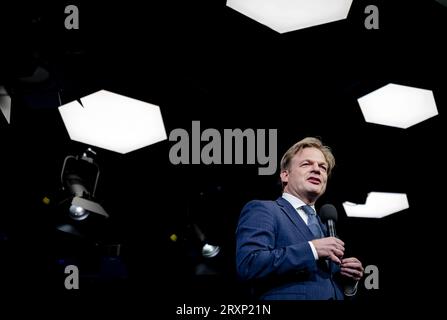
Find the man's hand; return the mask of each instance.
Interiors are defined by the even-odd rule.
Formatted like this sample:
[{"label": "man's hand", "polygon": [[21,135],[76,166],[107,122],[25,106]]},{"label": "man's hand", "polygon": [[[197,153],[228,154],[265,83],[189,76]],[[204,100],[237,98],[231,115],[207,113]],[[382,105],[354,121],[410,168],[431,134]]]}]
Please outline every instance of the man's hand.
[{"label": "man's hand", "polygon": [[317,252],[319,258],[328,258],[337,264],[341,264],[343,262],[340,260],[343,256],[344,252],[344,242],[337,238],[333,237],[325,237],[327,238],[322,238],[311,241],[315,248]]},{"label": "man's hand", "polygon": [[341,267],[340,273],[344,276],[355,280],[358,281],[363,277],[363,272],[364,270],[362,264],[357,258],[351,257],[352,258],[348,258],[342,259],[340,267]]}]

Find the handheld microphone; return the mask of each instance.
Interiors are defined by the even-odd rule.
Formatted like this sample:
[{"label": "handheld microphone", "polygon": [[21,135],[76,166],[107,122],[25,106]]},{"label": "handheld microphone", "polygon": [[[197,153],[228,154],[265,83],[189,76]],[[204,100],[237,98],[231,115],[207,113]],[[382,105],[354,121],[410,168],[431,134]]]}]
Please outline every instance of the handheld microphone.
[{"label": "handheld microphone", "polygon": [[[335,229],[335,223],[337,220],[338,216],[336,208],[331,204],[324,204],[320,209],[319,214],[322,221],[327,225],[330,238],[331,237],[337,237]],[[330,264],[330,260],[328,260],[329,262],[328,263]]]},{"label": "handheld microphone", "polygon": [[324,204],[320,209],[319,215],[323,222],[327,224],[329,233],[329,236],[334,237],[336,237],[335,223],[337,220],[338,216],[337,211],[334,205],[330,204]]},{"label": "handheld microphone", "polygon": [[[335,223],[337,220],[338,216],[336,208],[331,204],[324,204],[320,209],[319,215],[323,222],[327,223],[329,234],[332,237],[336,237],[335,227]],[[344,294],[350,297],[356,295],[358,285],[358,281],[349,281],[344,284]]]}]

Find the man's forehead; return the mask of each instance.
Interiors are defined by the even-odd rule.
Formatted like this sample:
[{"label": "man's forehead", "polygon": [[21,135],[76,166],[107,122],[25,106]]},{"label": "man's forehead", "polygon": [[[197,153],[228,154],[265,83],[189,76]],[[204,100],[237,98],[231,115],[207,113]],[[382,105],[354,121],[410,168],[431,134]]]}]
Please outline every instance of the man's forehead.
[{"label": "man's forehead", "polygon": [[327,163],[326,159],[324,155],[321,150],[318,149],[313,147],[308,147],[300,150],[294,155],[293,159],[300,161],[310,160],[314,161],[323,162]]}]

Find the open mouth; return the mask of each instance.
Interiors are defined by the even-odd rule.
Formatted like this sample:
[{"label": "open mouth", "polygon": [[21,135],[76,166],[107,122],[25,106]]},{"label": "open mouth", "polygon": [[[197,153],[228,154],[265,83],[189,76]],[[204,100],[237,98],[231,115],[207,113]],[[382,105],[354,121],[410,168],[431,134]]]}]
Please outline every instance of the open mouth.
[{"label": "open mouth", "polygon": [[307,179],[310,183],[317,185],[319,185],[321,182],[319,178],[313,177],[311,177]]}]

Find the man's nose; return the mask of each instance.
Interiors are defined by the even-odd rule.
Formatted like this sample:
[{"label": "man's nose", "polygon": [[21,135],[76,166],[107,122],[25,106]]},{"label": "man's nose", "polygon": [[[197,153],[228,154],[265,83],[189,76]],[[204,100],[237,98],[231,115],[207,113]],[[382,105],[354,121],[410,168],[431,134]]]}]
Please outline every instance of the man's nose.
[{"label": "man's nose", "polygon": [[318,163],[314,163],[312,166],[312,171],[320,173],[320,168]]}]

